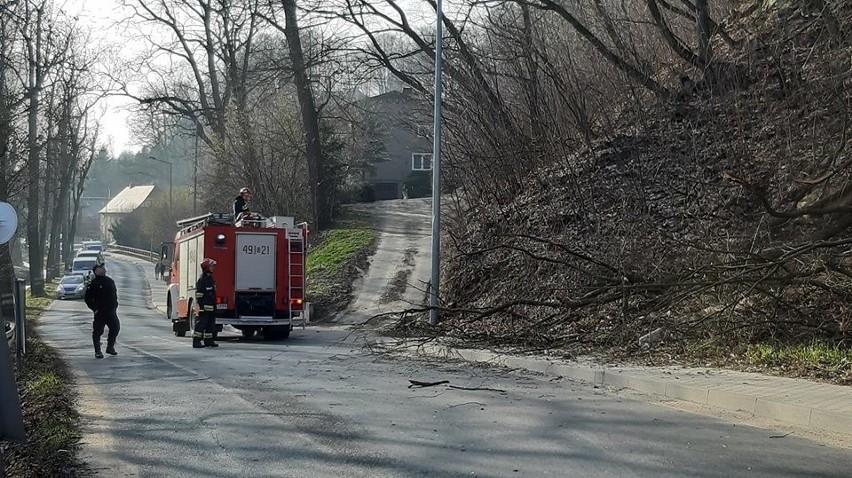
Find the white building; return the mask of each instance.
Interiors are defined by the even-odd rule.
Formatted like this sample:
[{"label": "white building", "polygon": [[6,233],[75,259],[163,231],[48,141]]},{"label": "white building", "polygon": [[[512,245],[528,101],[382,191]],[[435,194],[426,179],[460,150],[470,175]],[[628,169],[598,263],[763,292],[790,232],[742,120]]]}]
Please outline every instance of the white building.
[{"label": "white building", "polygon": [[101,237],[105,244],[109,244],[114,240],[110,229],[128,214],[132,213],[137,209],[141,207],[146,207],[155,186],[151,185],[135,186],[132,185],[127,187],[111,199],[104,208],[99,211],[100,217],[100,227]]}]

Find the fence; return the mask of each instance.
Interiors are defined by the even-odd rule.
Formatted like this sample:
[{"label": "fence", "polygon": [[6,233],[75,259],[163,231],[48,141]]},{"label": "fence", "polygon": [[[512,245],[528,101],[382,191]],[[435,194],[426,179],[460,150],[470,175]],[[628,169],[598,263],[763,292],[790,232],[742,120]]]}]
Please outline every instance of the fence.
[{"label": "fence", "polygon": [[134,257],[147,260],[152,262],[156,262],[159,253],[143,249],[139,249],[126,246],[116,245],[110,245],[109,250]]}]

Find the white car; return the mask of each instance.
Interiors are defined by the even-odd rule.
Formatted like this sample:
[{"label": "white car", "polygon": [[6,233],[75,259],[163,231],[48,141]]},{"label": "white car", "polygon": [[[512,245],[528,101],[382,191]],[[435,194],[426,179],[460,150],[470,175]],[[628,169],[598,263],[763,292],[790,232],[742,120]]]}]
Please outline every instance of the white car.
[{"label": "white car", "polygon": [[69,275],[63,276],[55,292],[56,299],[80,299],[84,297],[86,292],[87,284],[84,276],[79,274]]},{"label": "white car", "polygon": [[82,241],[83,250],[93,250],[101,252],[105,250],[104,244],[100,241]]},{"label": "white car", "polygon": [[72,262],[72,266],[69,275],[76,273],[81,273],[87,276],[92,272],[94,265],[103,263],[103,261],[98,259],[94,257],[84,257],[80,258],[75,258]]},{"label": "white car", "polygon": [[75,258],[92,258],[96,259],[99,263],[103,263],[104,259],[103,255],[100,251],[96,250],[82,250],[78,252]]}]

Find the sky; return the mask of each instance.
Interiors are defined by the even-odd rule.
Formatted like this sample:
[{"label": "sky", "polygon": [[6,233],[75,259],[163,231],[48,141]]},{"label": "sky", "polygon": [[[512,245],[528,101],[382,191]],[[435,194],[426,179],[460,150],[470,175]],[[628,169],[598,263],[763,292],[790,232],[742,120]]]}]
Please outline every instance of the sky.
[{"label": "sky", "polygon": [[[111,44],[126,45],[127,39],[122,38],[122,29],[116,27],[115,23],[122,15],[118,0],[70,0],[65,3],[63,7],[68,14],[78,14],[81,24],[92,26],[93,41]],[[130,115],[126,107],[131,104],[131,100],[118,96],[111,96],[104,100],[104,115],[101,120],[102,136],[109,149],[117,156],[124,150],[138,151],[141,146],[133,144],[129,133],[128,122]]]}]

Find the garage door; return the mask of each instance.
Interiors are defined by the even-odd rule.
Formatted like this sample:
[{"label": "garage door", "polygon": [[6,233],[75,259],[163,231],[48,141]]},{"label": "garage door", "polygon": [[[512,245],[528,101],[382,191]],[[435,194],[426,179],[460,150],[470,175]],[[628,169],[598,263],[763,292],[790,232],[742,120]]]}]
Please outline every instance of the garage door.
[{"label": "garage door", "polygon": [[387,182],[382,183],[374,183],[375,199],[378,200],[382,200],[397,199],[401,198],[400,189],[399,183]]}]

